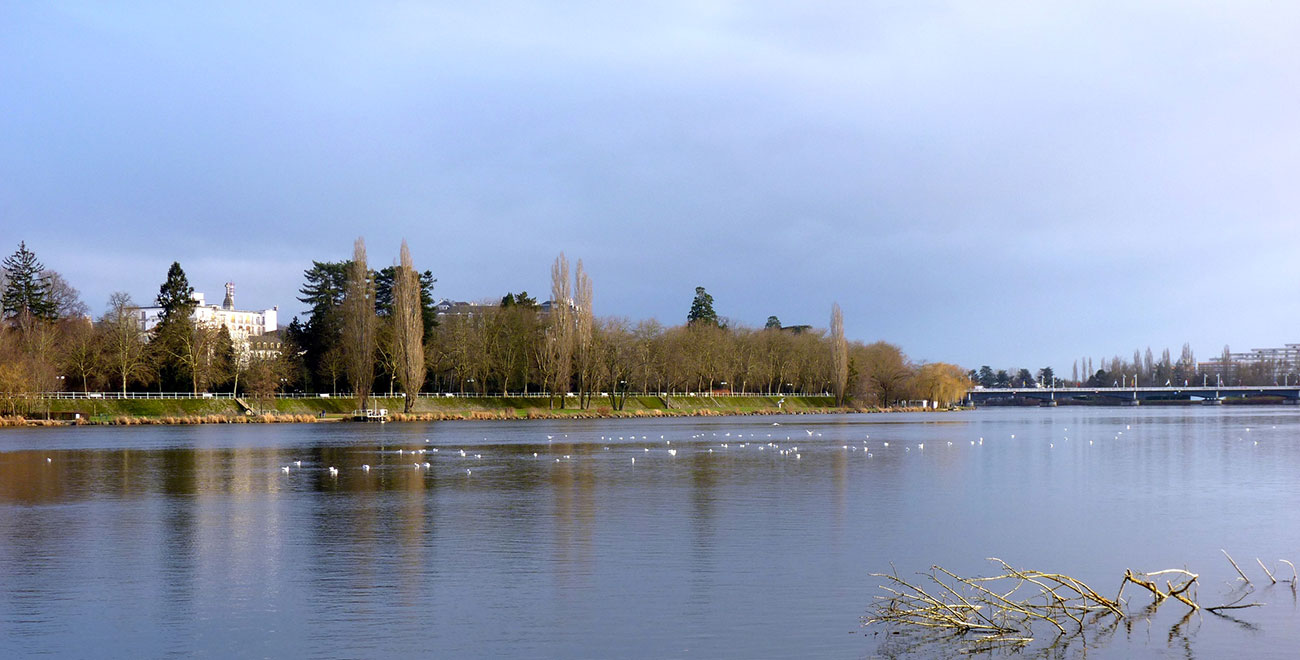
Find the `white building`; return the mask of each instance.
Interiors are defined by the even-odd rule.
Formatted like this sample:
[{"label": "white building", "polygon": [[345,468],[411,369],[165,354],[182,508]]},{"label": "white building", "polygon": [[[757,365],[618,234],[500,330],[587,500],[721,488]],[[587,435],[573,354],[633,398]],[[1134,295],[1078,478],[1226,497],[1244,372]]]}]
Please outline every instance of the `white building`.
[{"label": "white building", "polygon": [[[196,291],[192,296],[196,303],[191,319],[197,323],[218,327],[225,326],[233,340],[246,340],[250,337],[260,336],[278,330],[278,306],[258,311],[236,309],[234,305],[234,283],[226,283],[225,288],[226,296],[221,306],[206,304],[204,294]],[[143,307],[136,310],[144,331],[150,331],[159,323],[162,311],[162,307]]]}]

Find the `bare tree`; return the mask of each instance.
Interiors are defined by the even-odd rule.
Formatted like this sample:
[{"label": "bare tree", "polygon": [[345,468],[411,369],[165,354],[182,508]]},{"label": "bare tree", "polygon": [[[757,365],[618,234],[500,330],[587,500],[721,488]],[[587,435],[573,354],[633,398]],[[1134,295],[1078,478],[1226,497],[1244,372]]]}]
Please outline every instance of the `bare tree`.
[{"label": "bare tree", "polygon": [[59,321],[61,350],[60,358],[61,368],[64,373],[79,380],[82,391],[89,391],[89,381],[98,375],[101,357],[102,344],[100,336],[91,320],[85,317],[77,317]]},{"label": "bare tree", "polygon": [[375,295],[374,281],[367,264],[364,238],[358,238],[354,244],[354,255],[349,270],[343,304],[343,344],[347,376],[360,410],[367,410],[374,379],[376,330]]},{"label": "bare tree", "polygon": [[857,363],[861,365],[862,386],[863,392],[878,405],[885,407],[893,405],[905,391],[912,374],[912,370],[905,356],[897,346],[881,341],[862,347],[858,351]]},{"label": "bare tree", "polygon": [[106,364],[116,380],[120,382],[122,393],[126,392],[130,379],[146,379],[150,376],[148,351],[139,319],[136,313],[137,309],[128,294],[124,292],[115,292],[110,296],[108,309],[101,322],[103,333],[103,352]]},{"label": "bare tree", "polygon": [[569,389],[574,341],[572,299],[569,278],[568,260],[562,252],[556,259],[551,268],[551,306],[543,349],[542,369],[551,398],[550,405],[554,408],[554,400],[558,395],[561,409],[565,407],[565,397]]},{"label": "bare tree", "polygon": [[40,274],[46,286],[46,294],[54,309],[55,318],[62,319],[84,318],[89,316],[89,308],[80,298],[80,293],[73,287],[56,271],[46,269]]},{"label": "bare tree", "polygon": [[594,318],[592,306],[593,296],[591,281],[584,268],[580,258],[576,264],[575,279],[575,287],[576,300],[574,312],[575,316],[575,353],[579,387],[579,404],[584,409],[590,405],[591,394],[595,380],[594,370],[598,367],[598,361],[594,353],[593,342]]},{"label": "bare tree", "polygon": [[830,335],[832,353],[833,379],[833,388],[837,407],[844,404],[848,378],[848,348],[844,333],[842,313],[839,303],[833,303],[830,324]]},{"label": "bare tree", "polygon": [[419,276],[414,267],[407,243],[404,239],[401,245],[400,262],[393,284],[393,306],[392,321],[395,340],[397,376],[405,396],[404,411],[410,413],[423,384],[426,372],[423,342],[424,328],[423,324]]}]

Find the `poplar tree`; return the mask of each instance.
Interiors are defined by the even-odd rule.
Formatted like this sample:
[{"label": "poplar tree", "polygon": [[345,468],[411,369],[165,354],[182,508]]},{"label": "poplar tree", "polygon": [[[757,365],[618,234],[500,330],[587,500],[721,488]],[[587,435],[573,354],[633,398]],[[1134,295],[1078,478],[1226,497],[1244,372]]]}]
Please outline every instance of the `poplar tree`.
[{"label": "poplar tree", "polygon": [[848,378],[848,348],[844,333],[842,313],[839,303],[833,303],[830,326],[833,374],[834,379],[833,384],[837,406],[844,406]]},{"label": "poplar tree", "polygon": [[551,268],[551,308],[545,333],[541,362],[547,387],[550,394],[550,406],[554,408],[554,398],[558,395],[563,410],[571,378],[574,332],[572,314],[572,298],[569,279],[569,268],[567,259],[562,252],[556,259]]},{"label": "poplar tree", "polygon": [[594,335],[593,292],[590,278],[585,271],[580,258],[575,269],[575,352],[578,373],[580,406],[585,409],[590,405],[591,393],[594,386],[597,364],[593,339]]},{"label": "poplar tree", "polygon": [[354,255],[349,269],[342,307],[343,327],[343,347],[347,376],[355,396],[358,400],[359,410],[366,411],[374,379],[376,332],[377,321],[374,302],[374,281],[367,265],[364,238],[358,238],[354,244]]},{"label": "poplar tree", "polygon": [[419,273],[415,270],[407,243],[404,239],[401,245],[400,260],[392,284],[392,318],[396,349],[397,377],[405,394],[404,412],[410,413],[424,382],[425,376],[424,343],[424,326],[421,299],[421,283]]}]

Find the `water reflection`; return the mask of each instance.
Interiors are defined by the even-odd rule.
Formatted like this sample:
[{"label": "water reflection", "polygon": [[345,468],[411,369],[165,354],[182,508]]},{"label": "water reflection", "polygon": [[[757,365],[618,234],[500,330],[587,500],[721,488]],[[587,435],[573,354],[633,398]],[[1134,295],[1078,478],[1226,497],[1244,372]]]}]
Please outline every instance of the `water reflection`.
[{"label": "water reflection", "polygon": [[[954,640],[936,653],[925,639],[880,639],[855,625],[874,594],[873,570],[918,571],[939,563],[967,575],[984,570],[988,555],[1039,568],[1065,570],[1097,585],[1117,580],[1124,571],[1188,566],[1203,574],[1202,603],[1225,596],[1214,571],[1230,569],[1217,552],[1227,544],[1237,556],[1297,559],[1300,531],[1285,523],[1285,512],[1300,504],[1298,418],[1291,410],[1152,411],[1056,409],[943,416],[871,416],[752,419],[645,420],[180,429],[80,429],[0,434],[0,631],[0,656],[209,655],[372,657],[443,655],[451,657],[831,657],[942,655],[969,647]],[[1162,608],[1077,638],[1058,639],[1048,655],[1131,655],[1149,651],[1215,657],[1243,644],[1258,656],[1300,641],[1293,592],[1262,590],[1259,598],[1283,606],[1231,614],[1238,621]],[[798,445],[799,458],[778,451]]]}]

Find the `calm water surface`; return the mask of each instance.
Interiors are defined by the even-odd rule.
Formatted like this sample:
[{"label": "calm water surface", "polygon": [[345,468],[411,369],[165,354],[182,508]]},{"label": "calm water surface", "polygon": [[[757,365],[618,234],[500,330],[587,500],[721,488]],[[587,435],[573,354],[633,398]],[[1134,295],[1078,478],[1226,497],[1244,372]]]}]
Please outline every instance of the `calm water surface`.
[{"label": "calm water surface", "polygon": [[1185,567],[1200,574],[1203,605],[1234,599],[1233,571],[1219,551],[1225,547],[1258,583],[1250,599],[1268,604],[1225,618],[1204,614],[1185,620],[1177,602],[1054,654],[1099,657],[1294,657],[1300,648],[1300,614],[1291,588],[1267,585],[1254,559],[1300,561],[1300,410],[1291,407],[1204,408],[1004,409],[951,414],[358,425],[230,426],[0,430],[0,657],[372,657],[711,658],[946,656],[961,645],[921,645],[859,626],[879,583],[872,571],[916,572],[938,563],[961,573],[990,572],[984,558],[996,556],[1022,567],[1068,572],[1111,594],[1125,571]]}]

